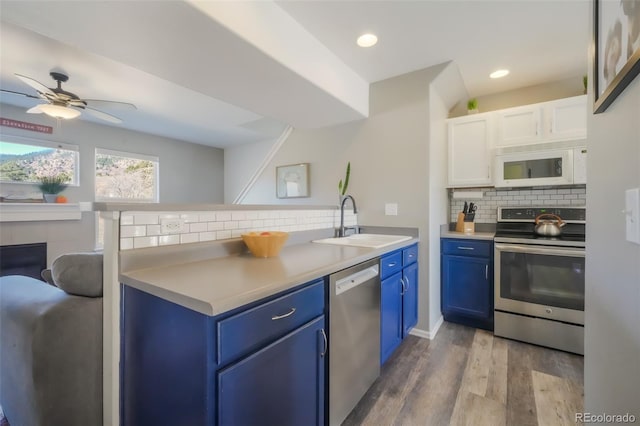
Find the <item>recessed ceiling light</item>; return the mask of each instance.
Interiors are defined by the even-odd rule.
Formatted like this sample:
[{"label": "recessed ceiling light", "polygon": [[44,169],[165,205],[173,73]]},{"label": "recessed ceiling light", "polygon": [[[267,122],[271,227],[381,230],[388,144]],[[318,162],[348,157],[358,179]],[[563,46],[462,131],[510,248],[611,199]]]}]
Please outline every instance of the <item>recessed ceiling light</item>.
[{"label": "recessed ceiling light", "polygon": [[357,44],[361,47],[370,47],[376,44],[378,40],[377,36],[373,34],[367,33],[369,34],[364,34],[357,38]]},{"label": "recessed ceiling light", "polygon": [[509,74],[510,71],[506,69],[499,69],[501,70],[497,70],[490,74],[490,78],[495,79],[503,77]]}]

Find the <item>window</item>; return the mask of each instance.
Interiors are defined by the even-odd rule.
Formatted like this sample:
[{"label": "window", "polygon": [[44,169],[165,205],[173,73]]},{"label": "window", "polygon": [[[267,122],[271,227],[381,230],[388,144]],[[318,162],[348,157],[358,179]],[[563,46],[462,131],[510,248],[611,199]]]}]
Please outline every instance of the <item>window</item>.
[{"label": "window", "polygon": [[68,183],[72,185],[78,185],[79,179],[79,157],[78,146],[48,141],[23,138],[4,135],[0,137],[0,183],[25,183],[29,184],[38,183],[38,177],[65,174],[68,178]]},{"label": "window", "polygon": [[158,183],[159,163],[157,157],[102,149],[97,148],[95,156],[95,197],[96,201],[158,202]]},{"label": "window", "polygon": [[[159,161],[157,157],[97,148],[95,154],[95,201],[150,202],[158,202]],[[104,245],[104,222],[96,212],[96,249],[102,249]]]}]

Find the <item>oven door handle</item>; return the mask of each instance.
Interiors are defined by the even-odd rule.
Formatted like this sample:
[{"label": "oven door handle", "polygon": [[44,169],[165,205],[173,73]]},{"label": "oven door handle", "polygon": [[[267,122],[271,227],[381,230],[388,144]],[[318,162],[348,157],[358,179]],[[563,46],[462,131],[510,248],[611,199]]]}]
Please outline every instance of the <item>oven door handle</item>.
[{"label": "oven door handle", "polygon": [[581,257],[585,257],[585,253],[584,249],[560,248],[553,247],[555,248],[536,246],[528,246],[508,244],[495,244],[495,249],[498,251],[505,251],[521,253],[525,253],[560,256]]}]

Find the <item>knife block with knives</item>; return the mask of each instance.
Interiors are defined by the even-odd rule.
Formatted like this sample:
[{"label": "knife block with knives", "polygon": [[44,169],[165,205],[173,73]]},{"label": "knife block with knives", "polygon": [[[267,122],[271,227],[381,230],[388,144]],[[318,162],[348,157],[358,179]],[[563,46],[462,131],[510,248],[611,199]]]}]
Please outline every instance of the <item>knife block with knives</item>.
[{"label": "knife block with knives", "polygon": [[473,203],[468,204],[465,200],[463,211],[458,214],[456,226],[455,231],[469,234],[475,232],[475,223],[474,225],[475,212],[478,206]]}]

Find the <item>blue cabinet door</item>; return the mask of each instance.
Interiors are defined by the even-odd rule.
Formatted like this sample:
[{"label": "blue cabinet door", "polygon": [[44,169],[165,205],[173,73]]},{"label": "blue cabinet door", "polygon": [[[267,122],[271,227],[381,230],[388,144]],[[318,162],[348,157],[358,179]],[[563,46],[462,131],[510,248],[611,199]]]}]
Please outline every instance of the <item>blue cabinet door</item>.
[{"label": "blue cabinet door", "polygon": [[381,281],[381,364],[383,364],[393,352],[398,347],[402,340],[402,310],[403,306],[402,287],[402,273],[399,272]]},{"label": "blue cabinet door", "polygon": [[325,319],[323,315],[244,359],[218,373],[218,422],[219,426],[248,425],[323,425],[325,416],[324,400],[325,390],[325,372],[327,348],[324,332]]},{"label": "blue cabinet door", "polygon": [[414,263],[403,269],[403,278],[405,286],[403,297],[403,310],[402,314],[403,318],[403,327],[402,338],[404,338],[408,335],[410,330],[417,324],[418,316],[418,263]]},{"label": "blue cabinet door", "polygon": [[449,255],[443,255],[442,260],[442,308],[446,320],[448,315],[457,315],[484,320],[492,319],[493,313],[492,275],[493,271],[489,259],[482,257],[472,257]]}]

